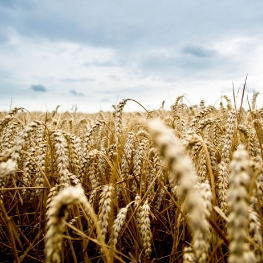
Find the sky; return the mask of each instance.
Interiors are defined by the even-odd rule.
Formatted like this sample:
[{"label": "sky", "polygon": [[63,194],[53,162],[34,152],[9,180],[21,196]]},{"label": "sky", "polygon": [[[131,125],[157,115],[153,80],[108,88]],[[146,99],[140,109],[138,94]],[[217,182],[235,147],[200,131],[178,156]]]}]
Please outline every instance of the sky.
[{"label": "sky", "polygon": [[[0,0],[0,112],[15,107],[23,107],[31,111],[53,111],[59,104],[62,111],[72,111],[76,105],[79,112],[111,111],[113,106],[123,99],[129,98],[137,101],[150,110],[159,108],[164,100],[165,109],[169,109],[179,95],[185,95],[183,102],[189,105],[198,105],[201,100],[205,100],[205,104],[218,106],[221,96],[226,95],[233,100],[233,87],[239,104],[241,100],[241,93],[247,75],[246,90],[246,97],[250,100],[254,92],[258,92],[257,107],[263,107],[263,0],[254,0],[253,3],[243,0],[224,0],[220,1],[202,0],[190,0],[186,1],[168,0],[157,1],[153,0],[99,0],[95,1],[87,0]],[[126,111],[142,110],[135,102],[129,101],[125,107]]]}]

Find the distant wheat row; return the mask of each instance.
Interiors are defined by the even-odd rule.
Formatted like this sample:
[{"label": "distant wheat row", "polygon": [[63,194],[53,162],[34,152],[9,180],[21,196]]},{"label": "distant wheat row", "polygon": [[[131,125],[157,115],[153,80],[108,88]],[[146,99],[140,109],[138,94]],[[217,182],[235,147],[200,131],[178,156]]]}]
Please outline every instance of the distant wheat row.
[{"label": "distant wheat row", "polygon": [[8,113],[0,113],[0,262],[7,262],[149,262],[196,262],[263,263],[263,214],[263,108],[257,110],[256,99],[258,94],[254,94],[249,111],[243,110],[241,102],[238,107],[227,97],[223,95],[219,108],[208,106],[202,100],[198,107],[192,108],[183,103],[183,96],[179,96],[169,112],[162,108],[155,111],[148,111],[142,107],[143,113],[128,113],[124,111],[126,103],[137,103],[129,99],[121,101],[114,109],[113,113],[100,113],[91,115],[72,112],[59,113],[57,108],[53,113],[30,113],[22,108],[15,108]]}]

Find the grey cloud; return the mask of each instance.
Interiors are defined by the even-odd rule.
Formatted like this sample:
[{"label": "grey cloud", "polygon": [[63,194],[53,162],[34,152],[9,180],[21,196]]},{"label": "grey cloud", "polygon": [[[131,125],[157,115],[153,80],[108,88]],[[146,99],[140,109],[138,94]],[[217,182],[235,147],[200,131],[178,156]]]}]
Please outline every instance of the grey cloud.
[{"label": "grey cloud", "polygon": [[213,71],[215,67],[220,68],[228,63],[229,63],[229,59],[224,58],[216,55],[216,51],[212,50],[209,50],[199,46],[186,46],[180,51],[182,52],[178,52],[175,49],[167,50],[165,55],[161,54],[146,54],[138,61],[138,65],[141,70],[137,71],[143,76],[148,76],[154,73],[154,77],[161,79],[171,80],[168,82],[173,82],[180,77],[191,74],[191,78],[195,75],[205,74],[207,78],[207,73]]},{"label": "grey cloud", "polygon": [[76,90],[73,89],[68,92],[72,94],[72,95],[79,96],[84,96],[84,94],[76,91]]},{"label": "grey cloud", "polygon": [[[170,57],[166,57],[158,55],[149,55],[141,59],[138,66],[140,70],[136,70],[137,75],[138,74],[143,78],[150,76],[154,74],[154,78],[159,79],[170,79],[168,80],[173,81],[177,78],[179,73],[180,75],[183,67],[185,72],[186,68],[188,70],[194,65],[190,65],[191,61],[185,62],[187,61],[179,57],[172,57],[172,53]],[[202,68],[198,67],[198,71]],[[192,59],[187,59],[190,60]]]},{"label": "grey cloud", "polygon": [[45,86],[38,84],[40,85],[32,85],[31,88],[33,91],[38,92],[47,92],[47,90]]},{"label": "grey cloud", "polygon": [[0,7],[11,8],[15,7],[17,3],[17,1],[15,0],[1,0],[0,3]]},{"label": "grey cloud", "polygon": [[191,56],[202,58],[210,58],[215,56],[216,52],[215,50],[207,49],[204,48],[199,46],[185,46],[181,51],[181,53],[186,54],[193,55]]},{"label": "grey cloud", "polygon": [[[199,1],[181,2],[173,1],[153,2],[149,0],[142,1],[136,0],[126,3],[118,1],[101,1],[97,2],[85,1],[76,1],[77,3],[67,0],[63,1],[63,4],[58,7],[50,0],[34,2],[30,15],[27,15],[28,10],[22,8],[13,12],[5,12],[0,10],[0,23],[14,27],[18,31],[23,34],[34,37],[40,35],[52,40],[59,40],[63,39],[75,42],[83,42],[98,46],[122,47],[126,51],[132,47],[135,51],[139,48],[147,48],[150,46],[173,46],[175,42],[182,45],[186,39],[198,44],[213,39],[217,39],[224,35],[228,36],[244,34],[251,35],[256,34],[263,31],[263,19],[261,10],[263,9],[263,2],[259,0],[254,0],[253,5],[243,0],[239,0],[220,2],[216,3],[206,0],[200,5]],[[3,2],[7,3],[10,1],[6,0]]]},{"label": "grey cloud", "polygon": [[[34,8],[28,16],[26,10],[19,9],[19,11],[14,11],[7,14],[0,10],[0,22],[11,25],[20,33],[30,37],[41,36],[54,41],[59,40],[64,40],[68,41],[89,43],[96,46],[116,46],[125,44],[131,41],[131,39],[138,39],[144,35],[140,26],[133,23],[119,23],[122,18],[113,3],[109,4],[105,2],[104,4],[80,4],[82,3],[71,5],[73,4],[68,1],[63,2],[59,9],[54,7],[53,3],[47,0],[45,3],[41,3],[35,4]],[[105,3],[106,9],[102,8]],[[106,16],[104,12],[109,13]],[[116,18],[116,10],[118,14]],[[49,18],[53,16],[53,20]],[[88,19],[89,23],[85,23]],[[68,15],[70,12],[71,16]]]},{"label": "grey cloud", "polygon": [[202,47],[195,47],[185,46],[185,52],[192,52],[189,55],[182,52],[183,48],[180,53],[174,49],[168,50],[167,48],[165,56],[160,54],[146,54],[137,61],[138,64],[135,70],[136,74],[143,78],[151,76],[153,78],[171,83],[181,78],[194,80],[197,79],[215,79],[223,76],[232,78],[238,75],[242,69],[242,64],[239,62],[238,57],[229,56],[217,53],[215,50],[209,50]]},{"label": "grey cloud", "polygon": [[32,2],[32,0],[30,3],[30,0],[16,1],[18,0],[1,0],[0,3],[0,9],[16,9],[17,12],[17,9],[22,8],[20,9],[25,9],[27,10],[32,8],[33,7]]}]

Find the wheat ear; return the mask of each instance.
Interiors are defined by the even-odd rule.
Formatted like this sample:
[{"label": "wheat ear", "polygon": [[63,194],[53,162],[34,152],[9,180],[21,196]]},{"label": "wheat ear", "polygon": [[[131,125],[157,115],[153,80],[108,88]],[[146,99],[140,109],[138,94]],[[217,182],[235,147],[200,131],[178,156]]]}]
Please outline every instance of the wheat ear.
[{"label": "wheat ear", "polygon": [[62,244],[62,236],[68,212],[67,211],[68,205],[72,204],[83,203],[86,213],[88,213],[92,220],[96,228],[98,234],[97,238],[101,247],[101,249],[105,256],[106,262],[112,262],[109,256],[109,252],[104,241],[100,227],[99,227],[97,218],[95,213],[88,201],[85,195],[83,188],[80,186],[72,187],[74,186],[69,186],[60,191],[52,200],[50,204],[50,207],[47,213],[47,219],[48,217],[47,226],[47,231],[45,237],[46,262],[51,262],[53,263],[60,262],[60,251]]},{"label": "wheat ear", "polygon": [[116,245],[118,240],[119,234],[124,224],[128,210],[128,208],[130,205],[129,203],[127,206],[120,209],[118,214],[117,215],[116,219],[114,220],[113,227],[112,235],[111,240],[112,240],[113,248],[116,249]]},{"label": "wheat ear", "polygon": [[101,194],[101,198],[100,205],[102,206],[100,215],[99,216],[99,224],[102,232],[102,236],[104,239],[105,240],[107,232],[109,222],[109,218],[111,210],[112,194],[113,196],[114,187],[111,185],[105,185]]},{"label": "wheat ear", "polygon": [[10,159],[6,162],[4,162],[0,163],[0,180],[4,179],[5,177],[14,173],[16,169],[16,163],[11,159]]},{"label": "wheat ear", "polygon": [[86,198],[83,189],[80,187],[67,187],[58,193],[51,201],[50,208],[47,213],[47,219],[48,217],[47,226],[47,232],[45,236],[46,262],[60,262],[60,252],[62,244],[62,235],[64,230],[65,222],[68,214],[67,209],[68,205],[72,204],[81,203],[86,203]]},{"label": "wheat ear", "polygon": [[[148,127],[153,140],[158,147],[162,156],[163,156],[168,168],[171,172],[169,174],[169,180],[174,186],[178,182],[179,187],[177,193],[180,200],[184,202],[184,206],[185,212],[190,213],[189,222],[192,229],[193,235],[193,240],[197,240],[200,233],[207,233],[209,230],[209,226],[207,220],[200,220],[200,214],[203,218],[205,215],[205,211],[203,206],[201,202],[202,199],[200,194],[195,187],[197,179],[193,169],[191,159],[186,154],[182,144],[180,140],[159,120],[152,120],[148,122]],[[199,250],[195,251],[196,256],[198,262],[202,255],[203,252]]]},{"label": "wheat ear", "polygon": [[143,242],[143,246],[145,255],[146,255],[147,259],[150,259],[150,256],[152,251],[151,244],[152,238],[152,234],[151,230],[149,214],[150,214],[150,207],[147,200],[146,200],[144,204],[141,206],[140,213],[140,224],[141,224],[139,228],[141,237]]},{"label": "wheat ear", "polygon": [[229,208],[230,212],[229,217],[229,225],[228,232],[230,241],[229,248],[229,252],[228,263],[234,263],[238,262],[243,263],[247,262],[246,259],[248,255],[251,256],[252,251],[249,253],[246,245],[248,234],[248,225],[249,227],[248,210],[249,206],[248,199],[248,189],[250,181],[250,177],[249,156],[243,145],[240,145],[237,151],[234,153],[232,162],[230,164],[229,195],[228,193],[229,203]]}]

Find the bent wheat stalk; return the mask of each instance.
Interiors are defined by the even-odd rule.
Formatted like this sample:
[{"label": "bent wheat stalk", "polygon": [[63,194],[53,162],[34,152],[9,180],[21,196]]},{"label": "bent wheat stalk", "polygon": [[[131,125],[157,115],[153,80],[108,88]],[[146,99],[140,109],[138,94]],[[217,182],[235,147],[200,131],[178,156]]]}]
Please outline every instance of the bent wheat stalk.
[{"label": "bent wheat stalk", "polygon": [[[192,163],[190,157],[186,155],[182,143],[160,120],[152,120],[148,122],[148,128],[153,140],[158,147],[162,156],[163,156],[167,166],[170,171],[169,176],[169,181],[174,185],[178,184],[178,192],[177,190],[178,197],[184,204],[183,206],[186,212],[190,214],[189,219],[189,223],[193,233],[193,248],[198,262],[203,262],[204,258],[208,255],[208,251],[201,251],[199,246],[195,244],[199,237],[200,233],[206,233],[209,231],[209,224],[205,217],[205,209],[201,202],[202,199],[200,194],[194,186],[196,185],[197,181],[196,175],[192,167]],[[200,220],[200,215],[201,217],[204,220]]]}]

